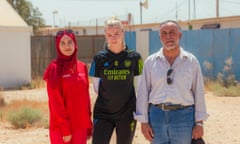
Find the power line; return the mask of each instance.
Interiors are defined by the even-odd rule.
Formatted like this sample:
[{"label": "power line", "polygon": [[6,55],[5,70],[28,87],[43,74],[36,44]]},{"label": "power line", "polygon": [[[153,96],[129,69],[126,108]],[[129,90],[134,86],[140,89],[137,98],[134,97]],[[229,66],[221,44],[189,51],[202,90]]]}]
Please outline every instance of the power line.
[{"label": "power line", "polygon": [[222,0],[222,2],[234,4],[239,4],[240,6],[240,2],[238,1],[239,2],[227,0]]},{"label": "power line", "polygon": [[137,0],[62,0],[65,1],[97,1],[95,2],[103,1],[107,1],[116,2],[129,1],[139,1]]},{"label": "power line", "polygon": [[[239,8],[240,2],[235,1],[231,0],[222,0],[221,2],[225,3],[226,4],[222,4],[221,9],[225,12],[227,12],[231,15],[233,15],[237,13],[233,11],[237,9],[239,12]],[[225,7],[230,6],[232,7],[230,8],[228,8],[228,9]],[[233,8],[234,6],[235,8],[236,9]]]},{"label": "power line", "polygon": [[[205,15],[207,15],[209,18],[212,14],[213,15],[213,11],[214,13],[217,11],[214,11],[216,7],[216,5],[215,1],[211,0],[208,0],[202,4],[204,4],[203,8],[204,7],[205,10],[206,8],[206,11],[204,11]],[[214,16],[213,17],[217,16],[216,15]],[[202,10],[201,8],[200,10]]]},{"label": "power line", "polygon": [[172,17],[176,17],[171,15],[177,14],[176,13],[176,9],[177,10],[181,7],[186,3],[186,1],[182,1],[182,3],[178,4],[177,3],[177,7],[174,7],[160,16],[159,16],[155,18],[161,20],[159,21],[166,19],[175,19]]}]

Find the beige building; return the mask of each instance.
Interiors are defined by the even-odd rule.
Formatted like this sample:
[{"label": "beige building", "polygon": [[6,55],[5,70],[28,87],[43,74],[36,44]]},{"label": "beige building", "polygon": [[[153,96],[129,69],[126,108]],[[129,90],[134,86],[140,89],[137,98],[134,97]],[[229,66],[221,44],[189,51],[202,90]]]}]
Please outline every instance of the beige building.
[{"label": "beige building", "polygon": [[31,82],[31,54],[30,49],[32,28],[27,25],[26,23],[17,13],[6,0],[0,0],[0,39],[1,43],[0,52],[0,64],[1,68],[0,73],[0,88],[8,88],[15,87]]},{"label": "beige building", "polygon": [[[240,28],[240,16],[229,16],[231,17],[226,17],[210,18],[202,19],[187,21],[178,21],[181,26],[183,30],[188,30],[191,26],[192,30],[203,29],[205,26],[205,30],[207,28],[218,28],[222,29],[227,28]],[[72,27],[70,28],[77,32],[78,35],[100,35],[104,34],[104,30],[103,26],[88,26],[84,27]],[[159,23],[149,23],[151,24],[125,25],[126,31],[141,31],[158,30],[159,28]],[[61,28],[56,28],[48,27],[50,28],[46,28],[40,29],[40,33],[43,35],[55,35],[56,31],[57,31]]]},{"label": "beige building", "polygon": [[183,21],[181,22],[180,20],[180,25],[181,25],[183,29],[188,29],[189,23],[191,24],[193,29],[195,30],[196,29],[200,29],[204,26],[210,26],[210,27],[215,25],[216,27],[218,24],[220,29],[231,28],[240,28],[240,16],[227,16],[229,17],[225,17],[211,18],[203,19],[193,20],[189,22],[187,21]]}]

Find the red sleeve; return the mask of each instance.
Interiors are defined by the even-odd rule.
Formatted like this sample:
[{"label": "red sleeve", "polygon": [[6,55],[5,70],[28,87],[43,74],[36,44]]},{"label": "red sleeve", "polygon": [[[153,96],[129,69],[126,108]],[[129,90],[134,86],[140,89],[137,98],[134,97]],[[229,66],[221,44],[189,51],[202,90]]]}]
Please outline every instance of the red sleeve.
[{"label": "red sleeve", "polygon": [[71,134],[70,123],[68,115],[66,109],[64,101],[65,101],[63,96],[61,94],[61,88],[59,83],[58,86],[54,87],[54,88],[47,84],[47,88],[49,100],[50,119],[50,125],[56,126],[60,128],[62,132],[63,136],[69,135]]}]

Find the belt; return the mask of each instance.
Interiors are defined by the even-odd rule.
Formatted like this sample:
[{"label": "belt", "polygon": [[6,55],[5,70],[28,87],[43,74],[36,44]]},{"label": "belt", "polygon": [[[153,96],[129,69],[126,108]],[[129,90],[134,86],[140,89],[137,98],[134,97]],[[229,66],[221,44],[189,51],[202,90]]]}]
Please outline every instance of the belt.
[{"label": "belt", "polygon": [[168,104],[164,103],[159,103],[161,104],[151,104],[163,110],[167,110],[165,111],[170,110],[178,110],[190,107],[194,106],[192,105],[186,105],[176,104],[172,104],[166,103]]}]

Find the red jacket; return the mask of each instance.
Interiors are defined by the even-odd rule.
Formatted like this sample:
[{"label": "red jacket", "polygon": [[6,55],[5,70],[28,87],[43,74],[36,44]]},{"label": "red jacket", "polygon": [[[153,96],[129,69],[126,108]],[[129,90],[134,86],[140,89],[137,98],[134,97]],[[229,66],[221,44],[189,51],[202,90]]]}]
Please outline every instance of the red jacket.
[{"label": "red jacket", "polygon": [[[78,61],[77,64],[77,69],[75,73],[70,70],[65,72],[59,80],[59,84],[55,87],[52,87],[47,81],[47,88],[49,100],[50,122],[50,131],[60,131],[63,136],[70,135],[74,131],[80,129],[85,128],[89,130],[89,135],[91,135],[92,126],[91,117],[91,106],[89,92],[89,85],[88,74],[86,65],[82,62]],[[53,62],[48,66],[47,71],[56,71],[56,63]]]}]

